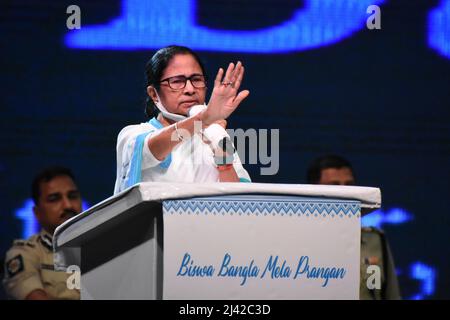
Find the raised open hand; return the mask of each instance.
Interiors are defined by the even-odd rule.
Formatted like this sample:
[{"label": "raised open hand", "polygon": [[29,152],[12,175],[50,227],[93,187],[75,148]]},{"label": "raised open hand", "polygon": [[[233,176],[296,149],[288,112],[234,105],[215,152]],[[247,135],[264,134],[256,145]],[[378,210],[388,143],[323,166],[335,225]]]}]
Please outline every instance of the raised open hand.
[{"label": "raised open hand", "polygon": [[207,108],[203,114],[203,120],[207,126],[208,125],[216,121],[228,118],[229,116],[249,94],[249,90],[244,90],[238,93],[238,91],[242,81],[244,73],[244,68],[241,62],[239,62],[235,65],[230,63],[224,76],[224,70],[220,67],[214,82],[214,87]]}]

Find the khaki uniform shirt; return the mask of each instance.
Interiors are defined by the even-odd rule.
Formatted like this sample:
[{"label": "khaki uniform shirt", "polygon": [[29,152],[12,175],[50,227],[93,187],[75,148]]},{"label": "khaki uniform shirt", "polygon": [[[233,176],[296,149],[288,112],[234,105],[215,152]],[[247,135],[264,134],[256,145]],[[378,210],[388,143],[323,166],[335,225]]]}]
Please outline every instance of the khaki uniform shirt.
[{"label": "khaki uniform shirt", "polygon": [[5,276],[3,280],[3,284],[6,292],[11,298],[18,299],[24,299],[33,291],[37,289],[44,290],[51,299],[80,299],[80,292],[76,289],[68,289],[66,281],[72,274],[54,270],[52,240],[52,236],[43,229],[39,234],[34,235],[27,240],[17,240],[13,242],[13,245],[6,255],[5,264]]},{"label": "khaki uniform shirt", "polygon": [[[401,299],[397,276],[396,275],[394,261],[387,241],[382,231],[372,227],[361,229],[361,241],[360,286],[360,300],[396,300]],[[369,289],[367,285],[367,280],[372,274],[367,273],[367,269],[369,265],[376,265],[380,268],[381,280],[381,289]]]}]

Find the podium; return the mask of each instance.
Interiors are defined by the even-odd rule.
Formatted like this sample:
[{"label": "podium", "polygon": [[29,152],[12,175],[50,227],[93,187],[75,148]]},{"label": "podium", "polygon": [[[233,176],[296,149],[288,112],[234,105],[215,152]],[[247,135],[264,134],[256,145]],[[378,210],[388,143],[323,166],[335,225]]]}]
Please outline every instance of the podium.
[{"label": "podium", "polygon": [[343,186],[247,183],[211,183],[199,184],[150,182],[138,184],[94,206],[59,226],[54,233],[55,268],[62,271],[74,266],[81,271],[81,299],[358,299],[360,270],[360,216],[380,207],[382,197],[378,188]]}]

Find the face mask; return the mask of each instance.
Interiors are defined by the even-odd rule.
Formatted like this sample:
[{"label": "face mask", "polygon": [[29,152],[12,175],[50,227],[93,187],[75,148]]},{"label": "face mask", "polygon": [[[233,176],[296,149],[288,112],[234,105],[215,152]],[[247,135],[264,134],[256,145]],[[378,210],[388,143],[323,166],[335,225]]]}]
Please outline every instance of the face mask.
[{"label": "face mask", "polygon": [[160,111],[163,115],[163,116],[176,122],[186,119],[186,116],[181,115],[168,112],[161,102],[161,100],[155,88],[155,92],[158,100],[155,104],[156,106]]},{"label": "face mask", "polygon": [[196,105],[191,107],[188,112],[189,117],[191,117],[199,113],[207,108],[206,104],[202,104],[200,105]]},{"label": "face mask", "polygon": [[[161,100],[156,90],[155,91],[158,100],[155,104],[156,106],[160,111],[164,117],[172,120],[176,122],[186,119],[187,119],[187,117],[183,115],[171,113],[165,108],[161,102]],[[189,117],[194,115],[200,112],[206,108],[205,104],[201,105],[197,105],[190,108],[188,112],[189,112]]]}]

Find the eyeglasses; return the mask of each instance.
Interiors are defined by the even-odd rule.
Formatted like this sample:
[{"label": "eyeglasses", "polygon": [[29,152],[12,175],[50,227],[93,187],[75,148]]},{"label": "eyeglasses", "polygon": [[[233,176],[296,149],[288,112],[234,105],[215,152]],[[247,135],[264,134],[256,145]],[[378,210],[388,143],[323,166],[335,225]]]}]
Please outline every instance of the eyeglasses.
[{"label": "eyeglasses", "polygon": [[197,74],[195,74],[188,77],[181,75],[167,78],[160,81],[160,83],[167,81],[168,84],[171,89],[176,90],[180,90],[184,88],[185,88],[188,79],[190,81],[193,87],[198,88],[205,88],[206,86],[206,80],[205,76]]}]

